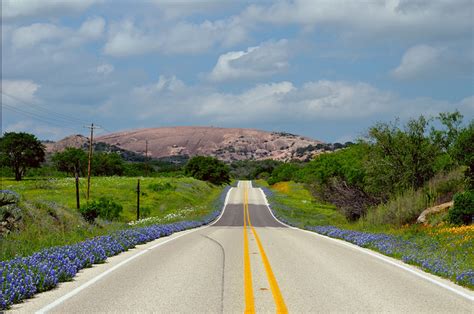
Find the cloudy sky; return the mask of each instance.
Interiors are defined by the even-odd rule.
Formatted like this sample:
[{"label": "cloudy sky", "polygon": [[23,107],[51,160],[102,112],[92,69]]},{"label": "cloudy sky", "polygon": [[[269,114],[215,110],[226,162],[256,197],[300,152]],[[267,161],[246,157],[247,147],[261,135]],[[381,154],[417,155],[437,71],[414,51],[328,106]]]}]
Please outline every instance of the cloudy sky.
[{"label": "cloudy sky", "polygon": [[102,133],[135,128],[186,125],[207,125],[227,127],[245,127],[292,132],[331,142],[349,140],[361,135],[375,121],[390,121],[398,117],[403,121],[420,114],[435,115],[439,112],[459,110],[467,120],[474,118],[474,2],[470,0],[364,0],[357,1],[317,0],[282,1],[178,0],[123,1],[111,0],[2,0],[2,131],[29,131],[42,139],[58,139],[73,133],[87,134],[84,124],[93,122],[102,126]]}]

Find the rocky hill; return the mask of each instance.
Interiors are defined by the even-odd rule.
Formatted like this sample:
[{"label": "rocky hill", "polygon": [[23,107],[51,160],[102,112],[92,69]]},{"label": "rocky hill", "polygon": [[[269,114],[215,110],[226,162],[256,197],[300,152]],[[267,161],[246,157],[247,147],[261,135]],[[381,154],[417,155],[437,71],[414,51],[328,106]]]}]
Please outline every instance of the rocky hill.
[{"label": "rocky hill", "polygon": [[[197,155],[214,156],[225,161],[252,159],[258,160],[263,159],[287,160],[294,159],[306,159],[317,152],[316,146],[322,142],[310,138],[282,132],[269,132],[251,129],[204,127],[167,127],[163,128],[150,128],[119,132],[105,135],[95,138],[96,145],[103,142],[112,148],[133,152],[144,156],[147,142],[148,140],[148,156],[154,158],[174,156],[193,156]],[[87,146],[87,138],[79,135],[74,135],[57,142],[47,144],[48,151],[57,151],[69,146],[78,147]]]}]

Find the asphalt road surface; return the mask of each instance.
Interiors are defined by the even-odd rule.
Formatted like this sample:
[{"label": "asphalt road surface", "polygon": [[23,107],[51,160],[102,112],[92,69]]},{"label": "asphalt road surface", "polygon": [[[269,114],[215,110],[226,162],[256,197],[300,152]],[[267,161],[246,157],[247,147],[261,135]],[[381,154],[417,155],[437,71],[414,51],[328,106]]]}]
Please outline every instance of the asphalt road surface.
[{"label": "asphalt road surface", "polygon": [[473,293],[445,280],[425,273],[397,261],[349,244],[283,225],[274,218],[268,208],[262,190],[251,187],[250,182],[240,181],[238,187],[230,189],[224,213],[213,225],[179,233],[152,242],[109,259],[107,263],[84,270],[71,282],[63,283],[57,288],[13,307],[14,312],[92,313],[119,312],[200,313],[284,312],[297,313],[356,312],[451,313],[474,312]]}]

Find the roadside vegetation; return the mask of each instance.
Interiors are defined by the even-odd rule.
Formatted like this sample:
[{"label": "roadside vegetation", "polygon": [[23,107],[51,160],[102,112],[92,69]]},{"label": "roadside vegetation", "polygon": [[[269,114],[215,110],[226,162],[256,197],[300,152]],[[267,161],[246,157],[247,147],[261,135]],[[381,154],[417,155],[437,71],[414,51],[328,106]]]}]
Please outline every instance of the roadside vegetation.
[{"label": "roadside vegetation", "polygon": [[[11,179],[3,179],[2,188],[16,193],[19,199],[17,213],[12,207],[9,211],[13,217],[11,229],[4,228],[1,241],[0,259],[5,260],[18,255],[25,256],[45,247],[74,243],[92,237],[109,233],[113,231],[129,227],[128,223],[136,219],[136,178],[116,177],[100,177],[92,179],[90,202],[85,202],[86,180],[82,180],[80,185],[81,197],[84,201],[80,211],[76,210],[75,187],[74,178],[28,179],[19,182]],[[141,218],[154,217],[159,220],[167,216],[166,223],[170,223],[184,220],[194,220],[207,215],[214,210],[213,202],[217,199],[223,188],[191,178],[141,178],[140,213]],[[94,217],[88,216],[94,207],[102,212]],[[3,216],[10,215],[4,209]]]},{"label": "roadside vegetation", "polygon": [[[355,144],[332,153],[318,155],[309,163],[284,163],[275,168],[267,180],[269,184],[287,181],[293,181],[305,184],[315,198],[327,203],[334,204],[337,208],[349,221],[368,220],[373,224],[393,224],[399,226],[414,222],[423,209],[453,200],[455,193],[465,193],[463,199],[470,197],[473,186],[474,164],[474,121],[463,127],[462,116],[457,112],[440,114],[437,119],[427,119],[423,116],[409,121],[403,128],[397,123],[380,123],[370,128],[366,137],[361,139]],[[454,224],[471,223],[474,212],[472,207],[462,211],[463,218],[448,215],[449,222]],[[463,204],[471,204],[464,200]]]},{"label": "roadside vegetation", "polygon": [[[181,230],[206,223],[215,218],[221,208],[226,190],[222,188],[233,180],[242,179],[253,180],[264,189],[275,215],[286,223],[367,247],[419,266],[430,272],[447,278],[474,289],[474,144],[474,122],[463,123],[463,118],[458,112],[441,114],[435,119],[420,117],[400,126],[398,122],[377,124],[369,129],[366,136],[355,143],[332,144],[310,161],[281,162],[270,160],[255,160],[237,161],[227,165],[213,157],[185,157],[152,159],[130,152],[113,150],[108,146],[95,145],[91,168],[92,180],[90,201],[86,201],[88,156],[87,147],[71,148],[52,154],[45,154],[43,144],[33,135],[25,133],[6,133],[0,140],[0,171],[1,177],[0,208],[0,281],[5,282],[13,272],[17,278],[38,277],[41,282],[52,281],[46,285],[24,286],[26,281],[10,281],[9,286],[3,283],[2,294],[10,299],[0,298],[1,308],[56,285],[58,281],[68,280],[81,268],[92,264],[82,259],[91,253],[99,262],[138,243],[167,234],[161,226],[172,226],[170,230]],[[74,262],[82,261],[71,269],[51,262],[50,247],[55,247],[64,259],[78,255]],[[51,279],[39,269],[43,265],[48,269],[63,269]],[[75,177],[79,179],[80,208],[76,208]],[[140,219],[137,220],[137,186],[140,178]],[[40,266],[31,264],[36,253],[45,258]],[[422,212],[426,213],[424,222],[416,222]],[[129,243],[124,240],[130,234],[135,240]],[[441,204],[440,210],[425,210]],[[109,247],[109,238],[119,242]],[[22,294],[13,288],[23,286]],[[31,265],[30,273],[23,272]],[[322,151],[315,147],[311,151]],[[82,255],[83,246],[87,252]]]},{"label": "roadside vegetation", "polygon": [[[87,181],[86,177],[88,157],[83,149],[69,148],[62,152],[47,156],[41,143],[32,135],[24,133],[10,133],[0,139],[2,171],[0,197],[0,311],[37,293],[54,288],[59,282],[71,280],[80,269],[104,262],[107,258],[146,242],[183,230],[200,226],[216,219],[220,213],[229,187],[224,185],[230,181],[228,167],[214,158],[192,158],[186,167],[184,163],[162,160],[134,162],[126,161],[117,152],[100,152],[93,155],[90,199],[86,201]],[[77,209],[76,188],[76,178],[79,178],[79,191],[80,207]],[[27,151],[27,156],[18,151],[17,146],[26,149],[32,144],[35,149]],[[137,220],[137,200],[139,196],[140,202],[139,220]],[[140,175],[131,178],[125,174]]]},{"label": "roadside vegetation", "polygon": [[[52,154],[46,154],[44,145],[32,134],[10,132],[0,138],[1,189],[0,194],[0,260],[6,260],[19,256],[25,256],[47,247],[70,244],[90,238],[119,230],[135,227],[137,218],[137,197],[141,198],[139,217],[159,224],[198,220],[216,210],[215,202],[222,190],[222,185],[229,182],[229,170],[226,165],[211,157],[175,158],[152,160],[122,151],[107,151],[107,147],[97,146],[98,150],[92,156],[90,199],[87,200],[88,147],[78,148],[67,148],[63,151]],[[76,177],[79,183],[80,208],[77,207],[76,190]],[[140,181],[140,194],[136,193],[138,181]]]},{"label": "roadside vegetation", "polygon": [[[294,162],[280,164],[275,168],[266,181],[257,179],[256,184],[262,186],[276,216],[283,221],[289,224],[348,241],[361,246],[370,248],[419,266],[427,271],[450,279],[469,288],[474,288],[474,194],[473,190],[474,158],[474,122],[470,121],[467,125],[462,123],[462,117],[458,112],[441,114],[435,119],[427,119],[423,116],[411,120],[401,128],[397,121],[387,124],[379,123],[370,128],[366,137],[343,149],[317,156],[308,163]],[[425,219],[421,221],[417,220],[423,212]]]}]

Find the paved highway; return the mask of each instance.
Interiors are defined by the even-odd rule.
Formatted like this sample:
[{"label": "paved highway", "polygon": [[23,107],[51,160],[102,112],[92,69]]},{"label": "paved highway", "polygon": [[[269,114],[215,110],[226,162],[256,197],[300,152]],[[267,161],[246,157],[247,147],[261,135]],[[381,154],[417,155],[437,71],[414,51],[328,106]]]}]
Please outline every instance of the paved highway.
[{"label": "paved highway", "polygon": [[250,182],[240,181],[238,187],[230,189],[224,213],[213,225],[172,235],[152,242],[109,259],[107,263],[82,271],[72,282],[60,284],[59,288],[42,294],[13,308],[13,312],[94,313],[116,312],[205,313],[280,312],[300,313],[351,312],[474,313],[473,292],[394,260],[355,246],[283,225],[274,218],[268,208],[262,190],[251,187]]}]

